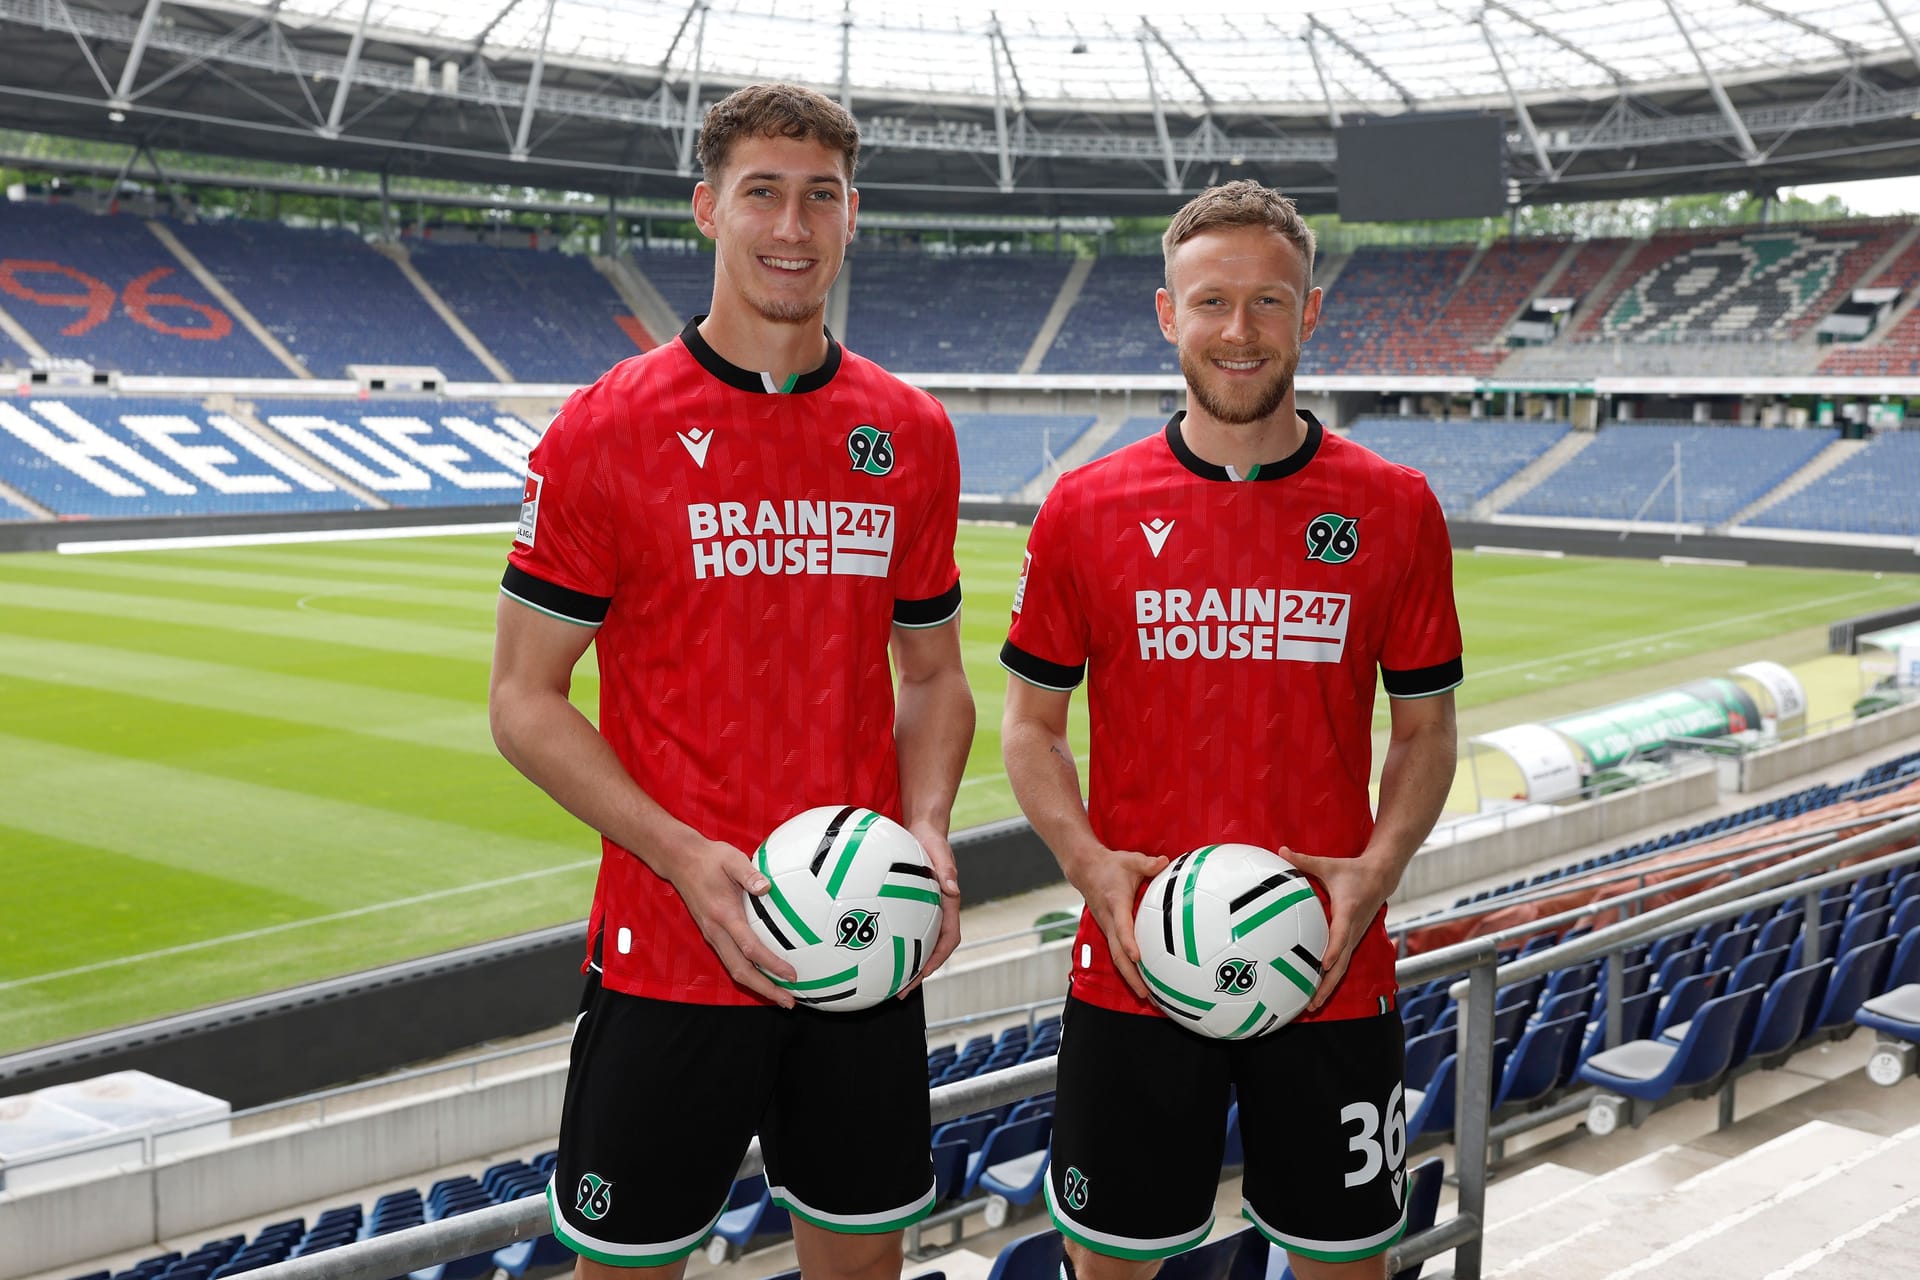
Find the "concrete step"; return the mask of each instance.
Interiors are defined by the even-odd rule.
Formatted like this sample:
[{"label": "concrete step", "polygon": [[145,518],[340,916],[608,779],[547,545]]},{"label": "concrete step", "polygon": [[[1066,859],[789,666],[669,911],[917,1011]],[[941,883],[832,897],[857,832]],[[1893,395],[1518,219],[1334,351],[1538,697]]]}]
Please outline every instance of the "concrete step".
[{"label": "concrete step", "polygon": [[1488,1278],[1558,1275],[1569,1252],[1575,1254],[1601,1224],[1715,1165],[1715,1157],[1691,1148],[1676,1145],[1663,1147],[1600,1175],[1587,1177],[1583,1186],[1574,1186],[1506,1215],[1490,1209],[1483,1247],[1484,1274]]},{"label": "concrete step", "polygon": [[1863,1277],[1901,1276],[1912,1273],[1915,1258],[1920,1256],[1920,1195],[1913,1195],[1898,1206],[1879,1215],[1831,1241],[1763,1274],[1762,1280],[1859,1280]]},{"label": "concrete step", "polygon": [[[1617,1275],[1621,1277],[1677,1273],[1763,1276],[1780,1266],[1783,1258],[1820,1257],[1837,1241],[1845,1253],[1848,1234],[1920,1198],[1920,1126],[1880,1140],[1853,1156],[1800,1168],[1800,1177],[1781,1183],[1777,1190],[1743,1209],[1710,1221],[1702,1219],[1692,1232]],[[1855,1268],[1852,1275],[1897,1274]],[[1910,1254],[1907,1272],[1917,1269]]]},{"label": "concrete step", "polygon": [[[1847,1166],[1879,1148],[1884,1139],[1842,1126],[1815,1120],[1737,1156],[1724,1159],[1695,1148],[1682,1148],[1696,1159],[1710,1162],[1708,1167],[1661,1190],[1630,1190],[1627,1183],[1569,1198],[1550,1215],[1560,1230],[1559,1240],[1536,1245],[1520,1259],[1501,1253],[1501,1267],[1489,1275],[1551,1275],[1557,1280],[1623,1280],[1635,1276],[1705,1275],[1730,1276],[1747,1273],[1723,1269],[1711,1250],[1716,1239],[1724,1248],[1726,1235],[1777,1206],[1787,1188],[1801,1186],[1812,1172]],[[1777,1213],[1768,1218],[1764,1235],[1769,1241],[1793,1214]],[[1650,1164],[1676,1168],[1677,1160],[1669,1156]],[[1712,1270],[1699,1265],[1705,1246]],[[1683,1254],[1690,1257],[1688,1264],[1675,1261]]]}]

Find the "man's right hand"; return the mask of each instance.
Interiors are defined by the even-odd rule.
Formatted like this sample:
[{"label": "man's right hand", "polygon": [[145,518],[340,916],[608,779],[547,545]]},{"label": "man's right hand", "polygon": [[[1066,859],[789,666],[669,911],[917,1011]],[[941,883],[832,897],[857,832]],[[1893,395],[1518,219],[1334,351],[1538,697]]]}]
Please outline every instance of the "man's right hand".
[{"label": "man's right hand", "polygon": [[1135,909],[1141,886],[1169,864],[1167,857],[1152,857],[1136,852],[1108,850],[1081,860],[1072,881],[1106,938],[1115,969],[1132,992],[1142,1000],[1151,999],[1138,967],[1140,954],[1134,931]]},{"label": "man's right hand", "polygon": [[676,890],[706,941],[737,984],[786,1009],[796,1004],[792,993],[775,984],[769,974],[791,982],[797,977],[796,970],[764,945],[749,925],[743,892],[763,896],[772,886],[742,851],[724,842],[700,840],[670,858],[651,863]]}]

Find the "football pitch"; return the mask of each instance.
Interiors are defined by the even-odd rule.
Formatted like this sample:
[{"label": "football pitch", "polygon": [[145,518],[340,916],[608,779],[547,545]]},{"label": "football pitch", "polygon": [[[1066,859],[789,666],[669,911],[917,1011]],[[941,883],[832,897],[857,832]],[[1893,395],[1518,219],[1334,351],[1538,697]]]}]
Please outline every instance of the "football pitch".
[{"label": "football pitch", "polygon": [[[495,597],[507,534],[63,556],[0,555],[0,1038],[2,1052],[585,916],[596,862],[596,841],[496,756],[486,725],[485,695]],[[1837,572],[1461,555],[1455,563],[1469,674],[1459,698],[1466,733],[1579,709],[1761,658],[1820,663],[1828,621],[1920,598],[1920,578]],[[996,665],[1025,530],[969,525],[961,530],[965,654],[979,710],[979,732],[957,806],[956,828],[1010,816],[1015,808],[1000,769],[998,727],[1006,677]],[[598,691],[589,654],[576,680],[576,699],[591,712]]]}]

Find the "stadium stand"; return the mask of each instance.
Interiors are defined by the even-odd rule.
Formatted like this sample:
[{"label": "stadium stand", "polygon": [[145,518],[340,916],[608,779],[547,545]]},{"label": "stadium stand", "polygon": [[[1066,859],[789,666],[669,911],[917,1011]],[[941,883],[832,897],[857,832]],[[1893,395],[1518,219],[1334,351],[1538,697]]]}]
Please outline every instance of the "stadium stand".
[{"label": "stadium stand", "polygon": [[1349,437],[1389,460],[1420,469],[1447,511],[1462,514],[1564,437],[1571,428],[1567,422],[1520,423],[1477,420],[1441,421],[1431,419],[1359,418],[1349,426]]},{"label": "stadium stand", "polygon": [[32,520],[36,518],[32,512],[0,496],[0,521],[19,521]]},{"label": "stadium stand", "polygon": [[1072,256],[1048,253],[975,255],[861,252],[848,258],[849,289],[846,340],[853,349],[890,369],[905,372],[1016,372],[1038,333],[1072,265]]},{"label": "stadium stand", "polygon": [[[288,370],[220,306],[139,219],[125,215],[98,216],[74,207],[11,203],[0,218],[0,303],[52,357],[85,361],[101,369],[148,375],[198,375],[232,377],[285,377]],[[25,353],[1,338],[0,355],[23,363]]]},{"label": "stadium stand", "polygon": [[1092,415],[959,413],[951,414],[959,449],[962,492],[979,496],[1012,496],[1040,474],[1051,460],[1071,447],[1096,421]]},{"label": "stadium stand", "polygon": [[1178,373],[1178,354],[1159,331],[1154,302],[1155,294],[1163,283],[1164,267],[1159,256],[1103,256],[1097,259],[1039,367],[1042,374],[1109,373]]},{"label": "stadium stand", "polygon": [[[1676,445],[1681,459],[1681,520],[1699,525],[1723,522],[1783,482],[1838,437],[1828,429],[1794,431],[1728,426],[1613,424],[1601,430],[1592,444],[1505,507],[1504,514],[1632,520],[1674,466]],[[1655,520],[1673,519],[1672,482],[1647,513]]]},{"label": "stadium stand", "polygon": [[1361,372],[1408,373],[1456,373],[1452,359],[1458,343],[1433,336],[1435,328],[1473,251],[1465,246],[1412,251],[1366,246],[1354,252],[1326,299],[1319,329],[1303,350],[1299,372],[1307,375]]},{"label": "stadium stand", "polygon": [[1606,278],[1608,273],[1619,261],[1631,242],[1616,237],[1588,241],[1582,244],[1551,291],[1555,296],[1575,298],[1575,318],[1567,336],[1587,326],[1599,313],[1599,298],[1591,296]]},{"label": "stadium stand", "polygon": [[[1583,301],[1581,309],[1584,313],[1574,327],[1573,336],[1577,338],[1597,338],[1603,335],[1604,326],[1613,315],[1618,301],[1634,284],[1671,259],[1709,242],[1721,232],[1669,231],[1658,233],[1634,247],[1624,264],[1619,264],[1612,280],[1603,290]],[[1616,265],[1617,259],[1601,268],[1602,273]],[[1613,241],[1608,243],[1623,247],[1627,242]]]},{"label": "stadium stand", "polygon": [[1451,295],[1425,338],[1430,351],[1460,373],[1488,374],[1506,358],[1506,351],[1491,346],[1567,247],[1563,240],[1501,240],[1491,246]]},{"label": "stadium stand", "polygon": [[646,278],[661,295],[683,323],[709,310],[713,297],[714,263],[712,254],[692,247],[672,249],[634,247],[631,251],[632,260]]},{"label": "stadium stand", "polygon": [[262,401],[255,411],[263,423],[303,450],[395,506],[451,506],[517,502],[523,489],[526,453],[538,439],[539,430],[485,402],[391,399],[350,402],[290,399]]},{"label": "stadium stand", "polygon": [[1894,431],[1877,434],[1863,450],[1797,492],[1759,513],[1747,523],[1761,527],[1912,537],[1920,534],[1920,431]]},{"label": "stadium stand", "polygon": [[118,517],[364,508],[365,504],[227,415],[207,411],[190,400],[113,397],[71,397],[0,404],[0,479],[60,516]]},{"label": "stadium stand", "polygon": [[1125,419],[1115,431],[1105,440],[1087,461],[1097,460],[1140,440],[1160,433],[1166,425],[1168,415],[1137,415]]},{"label": "stadium stand", "polygon": [[[75,1277],[71,1280],[218,1280],[429,1222],[543,1193],[557,1156],[549,1150],[530,1161],[512,1160],[493,1165],[478,1178],[466,1175],[436,1181],[424,1194],[415,1186],[377,1197],[370,1212],[357,1203],[328,1208],[316,1215],[310,1227],[303,1216],[268,1223],[249,1236],[231,1236],[205,1242],[190,1253],[172,1250],[146,1257],[117,1272],[99,1271]],[[497,1265],[517,1278],[532,1265],[552,1265],[573,1259],[571,1253],[556,1253],[552,1236],[412,1273],[414,1280],[457,1280],[487,1274]]]},{"label": "stadium stand", "polygon": [[1585,332],[1598,339],[1635,341],[1736,337],[1761,340],[1790,340],[1803,334],[1853,286],[1859,276],[1891,247],[1902,228],[1893,223],[1870,223],[1839,227],[1774,227],[1730,235],[1720,232],[1663,233],[1650,240],[1616,281],[1618,285]]},{"label": "stadium stand", "polygon": [[173,233],[239,301],[318,378],[342,378],[351,364],[432,366],[450,380],[492,381],[492,377],[391,261],[349,231],[299,229],[277,223],[235,220],[221,223],[172,224]]},{"label": "stadium stand", "polygon": [[[1920,375],[1920,309],[1910,308],[1883,333],[1871,335],[1865,343],[1839,343],[1820,364],[1820,372],[1837,375]],[[1869,287],[1896,287],[1905,290],[1909,299],[1920,286],[1920,238],[1903,250],[1888,267],[1863,284]]]},{"label": "stadium stand", "polygon": [[620,321],[634,322],[618,294],[585,257],[546,251],[416,241],[407,245],[413,265],[484,344],[521,382],[589,382],[618,362],[640,350]]}]

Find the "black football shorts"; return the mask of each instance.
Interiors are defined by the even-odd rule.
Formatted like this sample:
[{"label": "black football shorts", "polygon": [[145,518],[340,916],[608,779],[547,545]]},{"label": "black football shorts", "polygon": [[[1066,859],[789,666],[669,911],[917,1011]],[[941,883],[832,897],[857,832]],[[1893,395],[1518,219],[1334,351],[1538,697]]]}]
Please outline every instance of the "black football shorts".
[{"label": "black football shorts", "polygon": [[547,1194],[555,1234],[579,1255],[615,1266],[654,1266],[676,1261],[699,1248],[715,1226],[752,1135],[759,1133],[774,1199],[802,1221],[843,1233],[878,1233],[904,1228],[929,1212],[933,1194],[923,1001],[920,992],[853,1013],[770,1006],[707,1006],[653,1000],[606,990],[592,975],[572,1044],[557,1163]]},{"label": "black football shorts", "polygon": [[1390,1247],[1406,1229],[1405,1124],[1402,1027],[1397,1011],[1362,1019],[1290,1024],[1262,1037],[1235,1042],[1204,1038],[1163,1017],[1114,1012],[1070,998],[1063,1016],[1051,1159],[1045,1188],[1053,1220],[1064,1235],[1096,1253],[1137,1260],[1166,1257],[1199,1245],[1210,1232],[1222,1165],[1231,1090],[1237,1101],[1245,1156],[1243,1213],[1267,1239],[1290,1252],[1333,1262],[1369,1257]]}]

